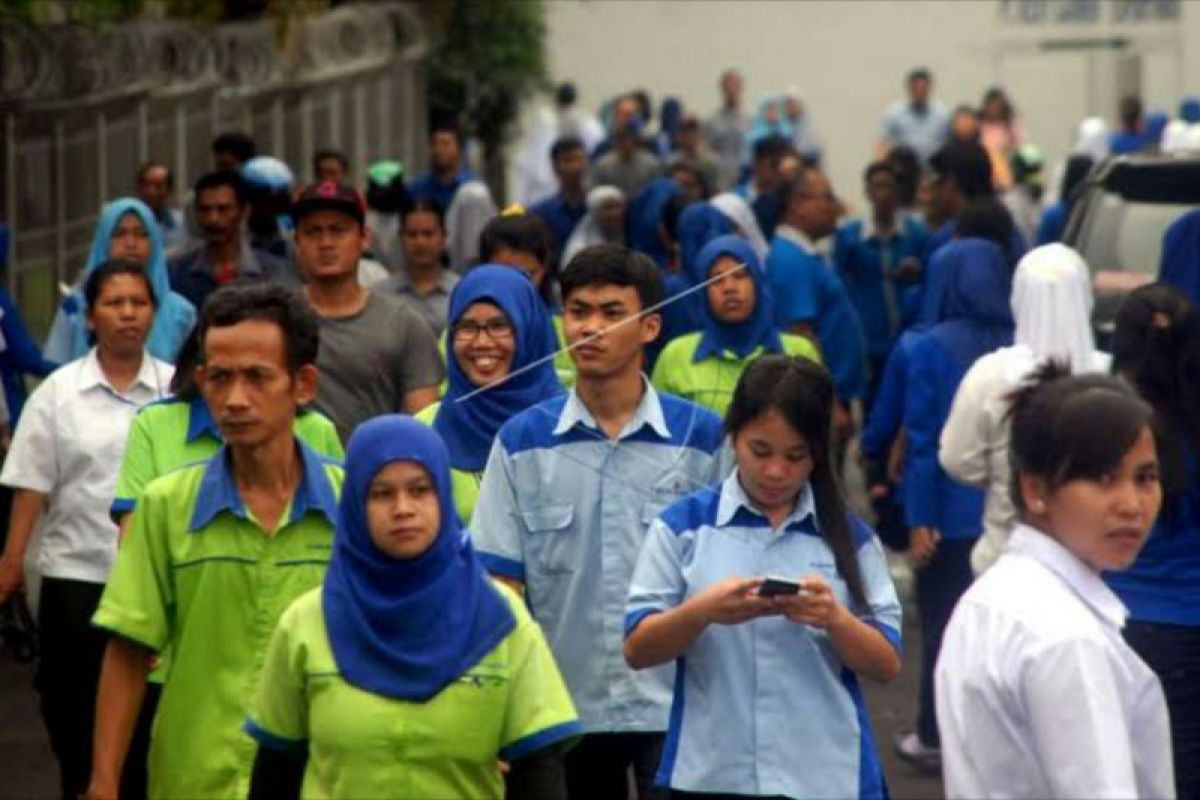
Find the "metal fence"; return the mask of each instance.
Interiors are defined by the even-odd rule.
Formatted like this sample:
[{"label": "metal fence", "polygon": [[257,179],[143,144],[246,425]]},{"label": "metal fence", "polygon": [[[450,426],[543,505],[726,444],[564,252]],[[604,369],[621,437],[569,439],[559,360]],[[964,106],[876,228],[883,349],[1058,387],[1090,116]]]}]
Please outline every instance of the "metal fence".
[{"label": "metal fence", "polygon": [[380,2],[346,6],[295,20],[282,32],[270,21],[202,27],[176,20],[144,19],[98,31],[69,26],[35,30],[13,27],[0,30],[0,219],[11,229],[7,282],[35,331],[45,330],[57,301],[57,284],[71,280],[84,263],[99,210],[109,199],[134,193],[137,165],[152,158],[171,165],[179,200],[185,196],[191,183],[211,166],[210,140],[222,130],[241,130],[255,137],[260,151],[281,157],[305,180],[314,150],[331,146],[348,154],[354,174],[362,177],[368,164],[380,158],[400,158],[413,173],[423,167],[426,115],[424,63],[431,42],[419,15],[405,2]]}]

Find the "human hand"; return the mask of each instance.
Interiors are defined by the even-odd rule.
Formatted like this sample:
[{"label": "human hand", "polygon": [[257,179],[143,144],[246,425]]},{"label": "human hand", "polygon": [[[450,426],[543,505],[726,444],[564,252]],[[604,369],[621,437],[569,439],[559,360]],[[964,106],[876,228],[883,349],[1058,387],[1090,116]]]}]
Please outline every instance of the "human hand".
[{"label": "human hand", "polygon": [[697,603],[702,611],[705,621],[711,624],[739,624],[764,615],[779,613],[770,598],[759,597],[757,591],[764,581],[760,578],[729,578],[708,588],[697,596],[693,602]]},{"label": "human hand", "polygon": [[838,600],[826,578],[814,575],[800,580],[801,592],[793,595],[779,595],[772,598],[777,608],[789,621],[824,629],[836,626],[848,611]]},{"label": "human hand", "polygon": [[0,558],[0,604],[7,602],[11,597],[23,588],[25,580],[24,567],[21,559],[6,554]]},{"label": "human hand", "polygon": [[914,569],[922,569],[934,555],[941,538],[940,532],[933,528],[925,526],[919,526],[911,529],[909,535],[909,547],[905,554]]}]

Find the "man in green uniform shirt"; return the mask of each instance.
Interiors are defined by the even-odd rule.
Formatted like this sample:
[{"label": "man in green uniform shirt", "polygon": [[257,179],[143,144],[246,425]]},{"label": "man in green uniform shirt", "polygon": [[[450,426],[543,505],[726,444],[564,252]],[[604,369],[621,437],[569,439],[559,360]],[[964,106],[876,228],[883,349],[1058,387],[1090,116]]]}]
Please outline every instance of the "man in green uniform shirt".
[{"label": "man in green uniform shirt", "polygon": [[292,429],[298,409],[313,399],[317,385],[318,322],[299,295],[276,285],[255,284],[222,288],[211,297],[200,322],[201,363],[195,375],[226,445],[208,461],[183,468],[152,481],[138,500],[113,572],[93,622],[113,634],[103,662],[97,709],[97,731],[89,798],[116,797],[123,760],[143,695],[153,653],[172,648],[149,758],[150,797],[245,797],[255,746],[241,729],[271,631],[292,600],[320,583],[329,557],[342,470],[297,440]]}]

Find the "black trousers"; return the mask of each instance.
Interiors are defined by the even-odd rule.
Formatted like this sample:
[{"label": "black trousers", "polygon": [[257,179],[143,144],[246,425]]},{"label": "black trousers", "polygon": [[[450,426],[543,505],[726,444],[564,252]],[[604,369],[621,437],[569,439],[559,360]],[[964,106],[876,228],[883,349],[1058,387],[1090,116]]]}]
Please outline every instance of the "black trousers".
[{"label": "black trousers", "polygon": [[929,562],[916,573],[916,596],[921,625],[922,653],[918,712],[916,730],[921,742],[928,746],[941,747],[937,722],[935,704],[934,672],[945,629],[956,603],[972,582],[973,576],[970,564],[970,553],[977,539],[948,539],[942,538]]},{"label": "black trousers", "polygon": [[638,800],[665,800],[669,796],[666,790],[655,788],[652,782],[661,758],[665,734],[651,733],[600,733],[587,735],[564,757],[569,800],[626,800],[629,796],[629,773],[632,768]]},{"label": "black trousers", "polygon": [[59,768],[62,797],[73,800],[85,792],[90,778],[94,721],[99,675],[106,637],[90,624],[104,588],[104,584],[46,577],[42,580],[39,605],[41,656],[34,684],[40,696],[40,709]]},{"label": "black trousers", "polygon": [[1200,627],[1130,621],[1124,627],[1124,635],[1129,644],[1158,676],[1162,684],[1170,715],[1177,797],[1181,800],[1200,800]]}]

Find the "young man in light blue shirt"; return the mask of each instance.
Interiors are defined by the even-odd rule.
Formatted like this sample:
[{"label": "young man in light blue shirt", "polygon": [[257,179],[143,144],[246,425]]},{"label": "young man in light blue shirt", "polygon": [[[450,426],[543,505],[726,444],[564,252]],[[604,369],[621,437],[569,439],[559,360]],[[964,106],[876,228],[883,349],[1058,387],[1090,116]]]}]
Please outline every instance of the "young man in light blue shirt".
[{"label": "young man in light blue shirt", "polygon": [[908,100],[898,101],[890,107],[883,121],[877,156],[883,158],[892,147],[899,145],[911,147],[923,162],[928,161],[933,154],[946,143],[950,133],[950,116],[942,105],[931,99],[932,75],[926,68],[918,68],[910,71],[906,79]]},{"label": "young man in light blue shirt", "polygon": [[658,797],[650,787],[667,726],[673,676],[672,667],[634,673],[622,658],[624,607],[632,572],[650,523],[669,504],[721,476],[722,426],[717,415],[690,402],[654,391],[642,373],[644,347],[660,333],[661,317],[642,313],[662,300],[664,292],[659,271],[647,257],[619,246],[599,245],[580,252],[563,271],[564,330],[578,373],[577,387],[569,394],[537,405],[514,417],[502,427],[490,455],[471,526],[477,550],[492,573],[523,586],[534,616],[544,629],[588,734],[566,758],[567,781],[570,800],[626,797],[628,768],[634,768],[640,800]]}]

